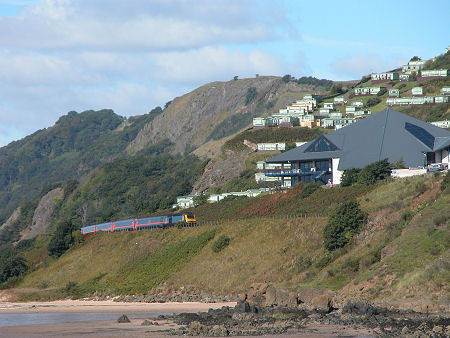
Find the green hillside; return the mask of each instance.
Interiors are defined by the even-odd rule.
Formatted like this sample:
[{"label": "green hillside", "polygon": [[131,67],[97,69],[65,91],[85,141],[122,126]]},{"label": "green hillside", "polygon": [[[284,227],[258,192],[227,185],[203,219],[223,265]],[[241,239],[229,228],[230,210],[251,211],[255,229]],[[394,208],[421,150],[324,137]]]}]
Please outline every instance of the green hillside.
[{"label": "green hillside", "polygon": [[104,163],[109,162],[120,154],[143,126],[160,113],[162,109],[158,108],[148,114],[131,118],[127,120],[115,114],[112,110],[86,111],[81,113],[71,112],[59,119],[53,127],[37,131],[21,140],[0,148],[0,166],[1,170],[0,181],[0,220],[6,218],[19,204],[36,198],[42,190],[49,185],[77,178]]},{"label": "green hillside", "polygon": [[[192,292],[215,295],[234,295],[247,290],[252,283],[268,281],[292,289],[305,286],[336,291],[338,297],[362,296],[368,299],[383,300],[413,301],[417,299],[428,299],[436,304],[445,303],[445,285],[449,277],[447,264],[449,241],[450,192],[448,186],[449,174],[444,183],[441,175],[437,174],[398,180],[389,180],[370,187],[355,186],[328,189],[320,188],[307,197],[302,197],[303,185],[284,193],[275,193],[253,199],[236,199],[205,206],[193,210],[203,225],[192,228],[177,228],[121,233],[101,233],[84,237],[59,259],[46,257],[45,242],[23,251],[23,256],[29,261],[39,262],[17,286],[25,288],[38,286],[40,290],[22,295],[23,299],[50,299],[70,295],[78,297],[95,293],[105,295],[128,294],[151,294],[162,287],[169,291],[188,286]],[[330,252],[324,248],[322,234],[329,212],[341,203],[356,198],[368,216],[368,222],[359,234],[343,248]],[[222,234],[230,239],[229,244],[218,253],[211,249]]]}]

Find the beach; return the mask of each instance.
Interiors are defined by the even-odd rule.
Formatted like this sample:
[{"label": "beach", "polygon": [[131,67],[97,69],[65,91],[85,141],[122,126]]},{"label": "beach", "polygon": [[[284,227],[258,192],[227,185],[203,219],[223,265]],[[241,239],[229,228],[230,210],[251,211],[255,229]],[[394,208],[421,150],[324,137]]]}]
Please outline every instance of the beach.
[{"label": "beach", "polygon": [[[63,322],[56,322],[26,325],[22,323],[18,325],[0,327],[0,337],[52,337],[68,335],[73,337],[90,336],[114,337],[121,336],[133,337],[152,336],[165,336],[167,330],[179,327],[170,320],[155,320],[159,313],[189,313],[204,312],[211,308],[216,309],[226,306],[236,306],[235,302],[219,303],[202,303],[198,302],[180,303],[128,303],[111,301],[61,300],[50,302],[34,302],[20,303],[0,302],[0,317],[8,318],[8,316],[17,320],[21,314],[23,318],[40,317],[48,319],[49,315],[63,317]],[[90,320],[80,321],[80,314],[88,317],[92,314],[93,319],[103,314],[111,318],[107,320]],[[123,314],[130,316],[131,323],[118,323],[116,319]],[[148,317],[153,324],[148,325],[141,325]],[[78,321],[70,321],[71,314]]]}]

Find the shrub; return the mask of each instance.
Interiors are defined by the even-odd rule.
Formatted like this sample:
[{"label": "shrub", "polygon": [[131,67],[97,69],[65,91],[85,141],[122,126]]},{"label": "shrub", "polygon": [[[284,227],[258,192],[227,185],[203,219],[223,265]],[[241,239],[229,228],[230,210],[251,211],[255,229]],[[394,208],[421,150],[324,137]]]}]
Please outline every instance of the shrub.
[{"label": "shrub", "polygon": [[382,95],[386,94],[387,90],[386,88],[381,88],[381,89],[377,94],[378,98],[380,96],[384,96]]},{"label": "shrub", "polygon": [[341,179],[341,186],[350,186],[355,183],[357,182],[359,173],[360,173],[361,169],[356,168],[352,168],[344,171],[344,172]]},{"label": "shrub", "polygon": [[292,75],[287,74],[282,77],[282,81],[285,83],[287,83],[294,79],[296,79],[291,76]]},{"label": "shrub", "polygon": [[334,258],[330,255],[326,255],[316,262],[315,266],[320,269],[322,269],[330,263],[333,259]]},{"label": "shrub", "polygon": [[368,108],[369,107],[374,106],[380,103],[381,101],[381,99],[377,97],[372,97],[374,98],[369,98],[366,104]]},{"label": "shrub", "polygon": [[230,242],[230,238],[229,237],[225,235],[221,235],[213,244],[212,246],[212,250],[217,253],[219,252],[229,245]]},{"label": "shrub", "polygon": [[295,263],[295,270],[298,272],[302,272],[308,268],[312,265],[311,259],[309,257],[305,256],[301,256],[299,257],[298,257]]},{"label": "shrub", "polygon": [[434,225],[439,226],[443,224],[447,221],[448,216],[444,214],[439,214],[433,217],[433,221]]},{"label": "shrub", "polygon": [[195,206],[199,206],[204,204],[207,203],[209,197],[210,196],[206,194],[202,194],[198,196],[195,196],[193,199],[193,201]]},{"label": "shrub", "polygon": [[74,238],[72,234],[74,230],[74,226],[70,220],[60,222],[57,226],[55,233],[52,238],[48,246],[49,255],[58,257],[62,255],[74,242]]},{"label": "shrub", "polygon": [[349,201],[341,204],[332,212],[326,225],[323,230],[324,244],[326,248],[330,251],[340,248],[346,245],[355,234],[359,233],[362,227],[367,221],[367,215],[360,208],[358,202],[354,201]]},{"label": "shrub", "polygon": [[301,192],[301,198],[303,198],[303,199],[308,197],[318,189],[321,185],[321,184],[317,182],[313,182],[305,185],[304,186]]},{"label": "shrub", "polygon": [[442,191],[446,191],[450,190],[447,188],[450,187],[450,171],[447,171],[447,172],[442,181],[440,186],[440,190]]},{"label": "shrub", "polygon": [[246,96],[246,102],[245,104],[247,105],[253,101],[256,97],[257,95],[257,91],[255,87],[251,87],[249,88],[248,88]]},{"label": "shrub", "polygon": [[383,159],[385,160],[378,161],[368,165],[362,169],[358,176],[358,183],[369,185],[374,184],[381,180],[382,180],[390,176],[391,171],[391,167],[387,159]]}]

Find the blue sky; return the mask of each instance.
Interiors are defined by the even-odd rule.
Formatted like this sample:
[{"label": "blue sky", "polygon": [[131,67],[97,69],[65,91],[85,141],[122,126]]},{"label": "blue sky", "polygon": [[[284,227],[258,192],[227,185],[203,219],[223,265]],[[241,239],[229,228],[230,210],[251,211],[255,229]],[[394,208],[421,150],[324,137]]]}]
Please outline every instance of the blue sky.
[{"label": "blue sky", "polygon": [[443,53],[449,44],[450,22],[447,17],[450,7],[450,1],[375,1],[223,0],[0,0],[0,147],[21,138],[37,130],[51,126],[61,116],[72,110],[81,111],[92,109],[110,108],[120,115],[127,116],[142,114],[205,83],[218,80],[226,81],[237,75],[241,78],[262,75],[277,75],[312,76],[334,80],[358,79],[369,73],[385,71],[402,65],[415,55],[427,59]]}]

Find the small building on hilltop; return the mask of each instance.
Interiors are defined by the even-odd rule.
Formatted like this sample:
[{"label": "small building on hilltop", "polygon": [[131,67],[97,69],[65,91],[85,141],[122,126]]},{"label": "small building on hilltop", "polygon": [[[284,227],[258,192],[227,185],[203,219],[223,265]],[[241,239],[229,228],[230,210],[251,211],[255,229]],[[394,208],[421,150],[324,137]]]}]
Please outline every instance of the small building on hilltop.
[{"label": "small building on hilltop", "polygon": [[[344,170],[352,168],[362,168],[367,165],[386,158],[391,162],[402,159],[407,167],[423,167],[429,164],[450,162],[450,132],[441,128],[388,108],[378,113],[331,133],[322,135],[312,141],[267,160],[266,163],[277,164],[282,168],[265,173],[267,176],[289,178],[292,185],[298,182],[307,182],[318,181],[325,183],[330,179],[334,184],[339,184]],[[284,165],[289,165],[289,169],[285,169]]]}]

